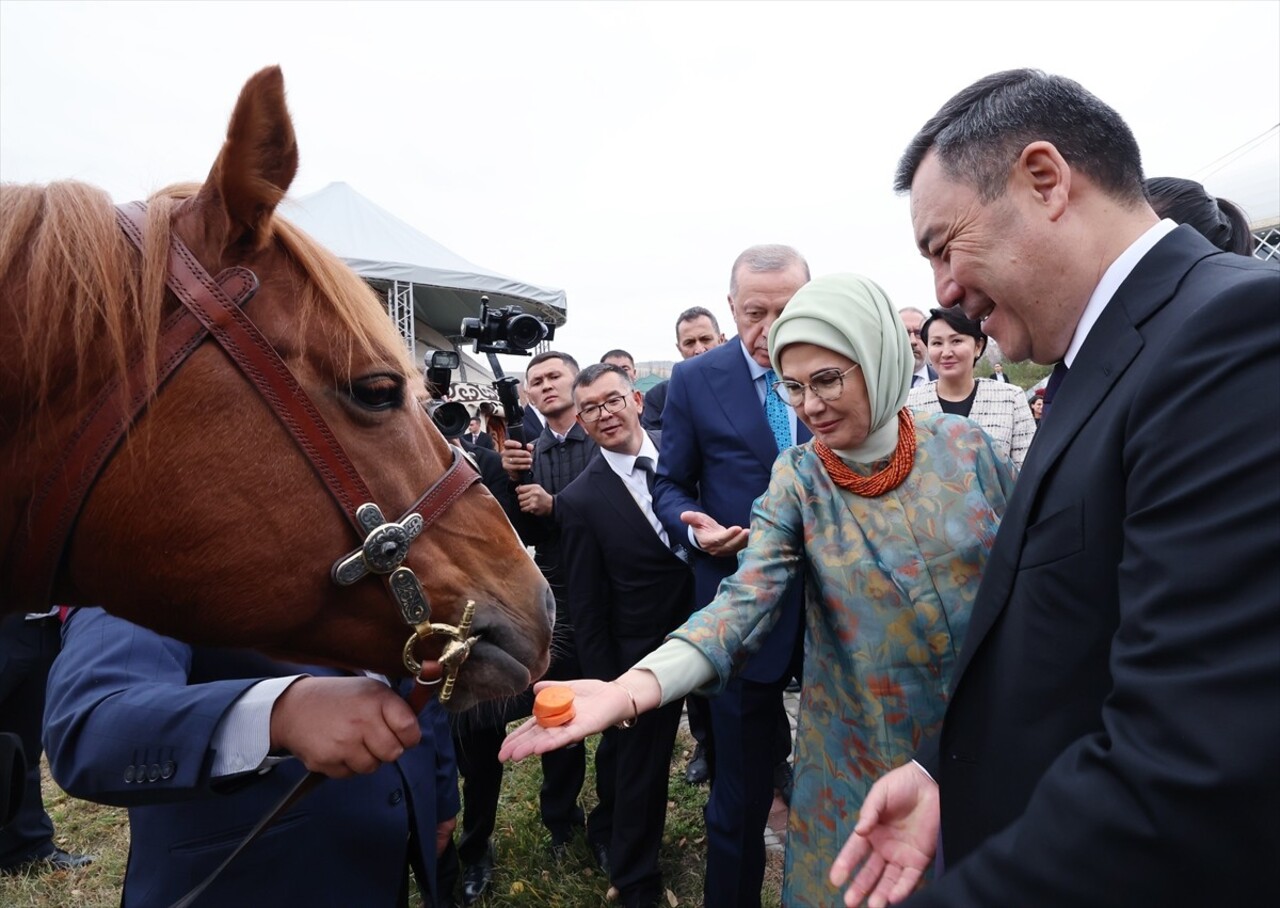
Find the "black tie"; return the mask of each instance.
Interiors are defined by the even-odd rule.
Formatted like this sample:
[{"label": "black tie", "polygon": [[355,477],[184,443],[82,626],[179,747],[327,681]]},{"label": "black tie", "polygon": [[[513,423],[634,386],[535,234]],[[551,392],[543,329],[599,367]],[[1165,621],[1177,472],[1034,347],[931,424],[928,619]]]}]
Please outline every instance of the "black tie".
[{"label": "black tie", "polygon": [[1059,362],[1055,366],[1045,387],[1044,400],[1041,417],[1042,422],[1048,416],[1050,409],[1059,387],[1068,372],[1068,368],[1064,362]]},{"label": "black tie", "polygon": [[653,459],[646,456],[641,456],[636,458],[635,465],[646,473],[647,484],[651,497],[653,493],[655,481],[655,465]]}]

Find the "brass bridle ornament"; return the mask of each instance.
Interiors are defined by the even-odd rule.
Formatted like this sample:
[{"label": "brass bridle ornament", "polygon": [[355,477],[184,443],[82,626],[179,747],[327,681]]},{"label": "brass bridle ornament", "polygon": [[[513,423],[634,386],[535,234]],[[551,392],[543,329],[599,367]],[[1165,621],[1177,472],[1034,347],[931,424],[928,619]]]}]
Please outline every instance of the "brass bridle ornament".
[{"label": "brass bridle ornament", "polygon": [[[337,561],[331,571],[332,578],[339,586],[349,586],[371,573],[383,574],[405,622],[414,629],[402,651],[403,664],[419,685],[430,686],[445,681],[437,699],[443,704],[451,699],[458,671],[478,637],[469,635],[476,607],[474,601],[468,599],[458,626],[431,621],[429,603],[419,580],[410,568],[403,566],[412,542],[424,530],[425,522],[421,514],[411,511],[401,521],[387,522],[376,504],[366,503],[356,510],[356,519],[367,534],[362,546]],[[443,671],[442,677],[433,681],[422,679],[423,664],[413,655],[417,643],[433,636],[443,636],[448,640],[438,661]],[[454,466],[466,460],[453,448]],[[449,499],[439,510],[444,510],[453,499]]]}]

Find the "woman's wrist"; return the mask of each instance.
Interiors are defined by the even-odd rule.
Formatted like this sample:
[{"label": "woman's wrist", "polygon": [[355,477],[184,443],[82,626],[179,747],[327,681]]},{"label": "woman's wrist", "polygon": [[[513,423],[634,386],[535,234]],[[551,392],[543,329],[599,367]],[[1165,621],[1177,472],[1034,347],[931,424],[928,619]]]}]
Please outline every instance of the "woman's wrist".
[{"label": "woman's wrist", "polygon": [[620,720],[614,727],[621,729],[628,729],[634,726],[639,717],[640,712],[635,695],[630,688],[619,680],[616,679],[608,682],[622,689],[626,694],[629,700],[631,709],[631,715]]}]

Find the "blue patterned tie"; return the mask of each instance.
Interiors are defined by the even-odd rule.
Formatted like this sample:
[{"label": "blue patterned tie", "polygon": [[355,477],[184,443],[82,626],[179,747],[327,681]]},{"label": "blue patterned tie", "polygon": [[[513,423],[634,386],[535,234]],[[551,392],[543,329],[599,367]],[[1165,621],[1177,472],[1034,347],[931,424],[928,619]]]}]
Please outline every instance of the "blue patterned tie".
[{"label": "blue patterned tie", "polygon": [[777,374],[773,370],[769,370],[764,374],[765,388],[765,413],[779,451],[783,450],[793,444],[790,422],[787,411],[787,406],[773,389],[772,384],[778,380]]}]

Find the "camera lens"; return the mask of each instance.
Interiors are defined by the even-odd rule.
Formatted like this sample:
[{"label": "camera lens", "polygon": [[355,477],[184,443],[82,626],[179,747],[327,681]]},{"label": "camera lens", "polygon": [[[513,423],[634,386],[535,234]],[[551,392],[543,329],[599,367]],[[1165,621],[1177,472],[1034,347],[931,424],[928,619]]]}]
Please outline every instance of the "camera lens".
[{"label": "camera lens", "polygon": [[446,402],[440,404],[433,409],[431,415],[435,424],[445,438],[452,439],[461,437],[467,427],[470,420],[470,413],[463,404],[456,402]]},{"label": "camera lens", "polygon": [[508,342],[511,346],[526,350],[533,348],[546,336],[546,328],[538,318],[527,314],[519,314],[511,318],[506,325]]}]

